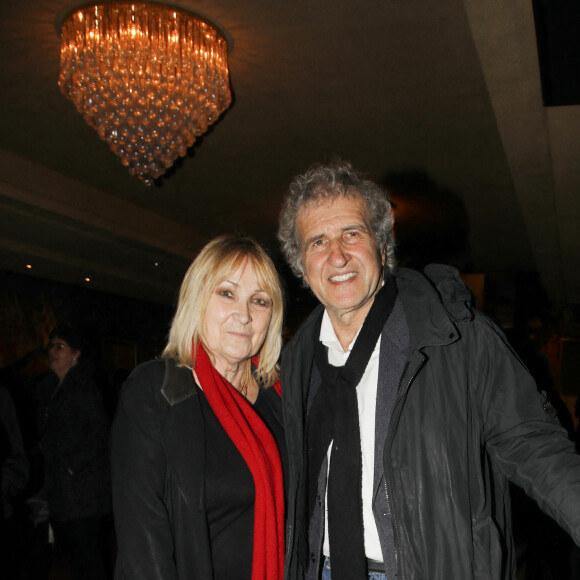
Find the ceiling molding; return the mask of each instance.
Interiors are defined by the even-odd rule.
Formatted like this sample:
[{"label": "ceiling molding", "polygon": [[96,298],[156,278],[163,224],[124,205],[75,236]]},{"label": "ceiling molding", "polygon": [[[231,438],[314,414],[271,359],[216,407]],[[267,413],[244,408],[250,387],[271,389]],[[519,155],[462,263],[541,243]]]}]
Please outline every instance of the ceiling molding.
[{"label": "ceiling molding", "polygon": [[56,215],[64,216],[83,224],[91,226],[177,255],[190,258],[207,241],[193,230],[155,213],[53,171],[5,150],[0,150],[0,196],[11,199],[35,208],[40,208]]}]

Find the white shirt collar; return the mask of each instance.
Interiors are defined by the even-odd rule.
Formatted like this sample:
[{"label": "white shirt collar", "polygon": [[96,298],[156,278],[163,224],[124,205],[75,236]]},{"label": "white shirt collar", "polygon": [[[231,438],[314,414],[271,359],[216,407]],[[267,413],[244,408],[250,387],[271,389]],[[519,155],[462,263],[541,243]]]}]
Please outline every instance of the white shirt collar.
[{"label": "white shirt collar", "polygon": [[325,346],[341,354],[351,353],[350,352],[360,331],[360,328],[353,340],[349,345],[347,350],[345,351],[337,337],[328,314],[325,308],[321,325],[319,339]]},{"label": "white shirt collar", "polygon": [[[320,331],[319,340],[327,347],[344,356],[349,354],[358,336],[362,327],[358,329],[356,334],[346,351],[344,350],[337,337],[333,327],[327,310],[325,308]],[[380,343],[380,335],[373,354],[375,354]],[[384,280],[382,284],[384,286]]]},{"label": "white shirt collar", "polygon": [[[325,309],[322,321],[319,338],[323,345],[328,348],[328,362],[334,366],[341,366],[345,364],[348,359],[355,342],[361,329],[360,328],[345,352],[337,337],[327,312]],[[380,350],[381,336],[379,335],[377,342],[371,355],[370,360],[378,358]]]}]

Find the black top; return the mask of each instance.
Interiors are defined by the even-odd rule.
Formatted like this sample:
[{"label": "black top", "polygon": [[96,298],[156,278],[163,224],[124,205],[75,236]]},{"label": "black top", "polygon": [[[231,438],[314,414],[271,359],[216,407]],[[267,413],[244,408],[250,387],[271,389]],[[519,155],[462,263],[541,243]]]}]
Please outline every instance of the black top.
[{"label": "black top", "polygon": [[[200,399],[202,412],[204,417],[206,434],[206,464],[205,468],[206,506],[212,554],[214,580],[250,580],[252,571],[254,508],[255,491],[253,479],[249,467],[213,412],[204,394]],[[260,390],[253,408],[265,423],[274,437],[279,449],[283,465],[285,464],[284,436],[282,427],[271,405],[280,405],[280,399],[272,388],[267,391]]]}]

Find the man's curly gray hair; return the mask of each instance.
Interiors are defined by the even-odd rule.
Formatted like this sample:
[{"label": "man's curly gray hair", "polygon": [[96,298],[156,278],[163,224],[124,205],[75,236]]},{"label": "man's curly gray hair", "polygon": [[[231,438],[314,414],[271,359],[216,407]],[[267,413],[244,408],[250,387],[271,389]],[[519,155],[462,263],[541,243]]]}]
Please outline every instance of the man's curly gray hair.
[{"label": "man's curly gray hair", "polygon": [[290,185],[281,210],[278,237],[286,260],[296,276],[303,279],[304,275],[302,257],[302,249],[296,225],[299,210],[310,202],[318,203],[344,196],[361,197],[365,202],[369,212],[371,228],[376,239],[378,252],[385,252],[385,270],[389,272],[395,270],[395,243],[392,231],[393,227],[393,218],[387,192],[377,184],[367,179],[353,168],[350,163],[337,159],[328,165],[316,164],[310,167],[304,174],[295,176]]}]

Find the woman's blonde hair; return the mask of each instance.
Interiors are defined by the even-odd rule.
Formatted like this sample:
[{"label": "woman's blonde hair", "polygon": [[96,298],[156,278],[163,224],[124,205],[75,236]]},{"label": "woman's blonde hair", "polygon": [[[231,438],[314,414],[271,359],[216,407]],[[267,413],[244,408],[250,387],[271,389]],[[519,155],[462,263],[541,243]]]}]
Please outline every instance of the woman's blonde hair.
[{"label": "woman's blonde hair", "polygon": [[[199,343],[203,343],[202,332],[207,306],[216,286],[226,279],[249,259],[255,271],[259,285],[268,295],[272,301],[272,315],[265,340],[259,351],[259,362],[257,370],[257,381],[268,388],[279,379],[278,362],[282,344],[283,300],[280,278],[273,262],[261,246],[250,237],[230,234],[221,236],[209,242],[200,252],[187,271],[180,289],[177,308],[170,330],[167,344],[163,352],[164,357],[177,359],[181,365],[191,367],[195,366],[195,361],[192,357],[192,344],[194,354]],[[251,361],[248,359],[242,380],[241,391],[245,392],[252,378]]]}]

